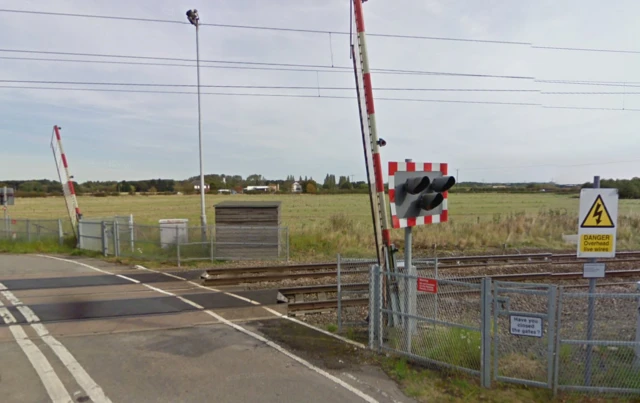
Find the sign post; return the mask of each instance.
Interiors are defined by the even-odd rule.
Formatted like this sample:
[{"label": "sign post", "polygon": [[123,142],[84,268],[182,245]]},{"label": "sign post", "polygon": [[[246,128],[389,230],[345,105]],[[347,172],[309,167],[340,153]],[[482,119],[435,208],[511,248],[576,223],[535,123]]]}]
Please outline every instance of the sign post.
[{"label": "sign post", "polygon": [[605,276],[605,263],[597,263],[595,258],[610,258],[615,257],[616,247],[616,238],[618,207],[618,189],[600,189],[600,176],[595,176],[593,189],[581,189],[580,204],[577,257],[589,258],[589,263],[585,264],[583,278],[589,278],[586,360],[585,365],[585,386],[591,386],[592,346],[589,342],[593,339],[595,304],[596,280]]}]

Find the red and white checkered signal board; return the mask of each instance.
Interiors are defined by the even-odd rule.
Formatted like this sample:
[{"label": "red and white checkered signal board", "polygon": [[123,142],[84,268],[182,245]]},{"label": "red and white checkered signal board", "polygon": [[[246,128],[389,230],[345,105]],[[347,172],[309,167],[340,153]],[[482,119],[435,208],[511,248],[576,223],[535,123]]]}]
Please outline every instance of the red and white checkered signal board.
[{"label": "red and white checkered signal board", "polygon": [[388,178],[389,198],[392,217],[392,224],[393,228],[403,228],[426,224],[439,223],[448,221],[448,192],[442,192],[444,199],[441,205],[443,210],[438,214],[402,219],[397,217],[395,201],[395,176],[396,172],[441,172],[443,176],[448,174],[448,163],[400,162],[389,162],[388,167],[389,171]]}]

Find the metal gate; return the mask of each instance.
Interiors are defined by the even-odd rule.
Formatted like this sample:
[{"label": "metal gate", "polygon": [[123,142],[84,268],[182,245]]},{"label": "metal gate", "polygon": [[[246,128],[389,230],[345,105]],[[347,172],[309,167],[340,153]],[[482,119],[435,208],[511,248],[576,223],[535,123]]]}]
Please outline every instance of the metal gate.
[{"label": "metal gate", "polygon": [[493,380],[502,381],[549,388],[553,387],[553,370],[555,346],[556,295],[557,289],[556,285],[538,284],[529,284],[495,281],[493,289]]}]

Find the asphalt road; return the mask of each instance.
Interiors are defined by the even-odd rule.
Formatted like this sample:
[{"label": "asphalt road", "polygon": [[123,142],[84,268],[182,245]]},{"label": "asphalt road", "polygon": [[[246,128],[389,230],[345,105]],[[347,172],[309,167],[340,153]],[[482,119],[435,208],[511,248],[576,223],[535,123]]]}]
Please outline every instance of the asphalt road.
[{"label": "asphalt road", "polygon": [[196,273],[173,272],[169,275],[92,260],[72,258],[59,259],[32,255],[0,255],[0,389],[3,402],[263,402],[408,402],[393,383],[379,372],[354,368],[344,371],[331,370],[317,366],[267,339],[253,324],[260,320],[289,322],[279,317],[284,308],[276,303],[276,291],[247,291],[231,292],[213,291],[199,285]]}]

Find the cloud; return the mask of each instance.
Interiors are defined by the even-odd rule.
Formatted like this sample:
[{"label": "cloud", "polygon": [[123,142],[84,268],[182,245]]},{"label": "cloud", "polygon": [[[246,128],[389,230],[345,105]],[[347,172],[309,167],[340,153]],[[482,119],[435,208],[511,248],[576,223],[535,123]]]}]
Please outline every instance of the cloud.
[{"label": "cloud", "polygon": [[[630,83],[627,88],[540,83],[533,80],[431,75],[400,75],[372,73],[379,135],[389,143],[382,151],[383,161],[404,160],[448,162],[466,180],[507,181],[559,180],[575,183],[589,181],[594,174],[613,177],[636,177],[639,164],[632,161],[640,113],[629,111],[550,109],[533,106],[391,101],[383,98],[410,98],[457,101],[498,102],[605,108],[640,108],[633,82],[640,82],[640,55],[552,50],[519,45],[389,38],[368,36],[371,68],[521,76],[549,80],[604,80]],[[198,174],[198,146],[197,97],[192,94],[153,94],[0,88],[0,158],[11,163],[12,178],[56,177],[49,144],[53,124],[63,126],[63,139],[73,172],[79,180],[136,179],[153,177],[184,178]],[[275,179],[291,174],[321,179],[328,173],[365,179],[357,100],[317,98],[318,90],[280,90],[203,88],[203,92],[305,94],[308,98],[202,95],[204,165],[207,172],[248,174],[258,172]],[[525,4],[498,0],[479,4],[451,0],[416,2],[405,0],[393,2],[364,2],[367,32],[530,42],[544,46],[640,49],[636,39],[640,30],[633,18],[640,5],[630,1],[615,7],[593,0],[562,3],[548,1]],[[192,67],[33,61],[0,59],[0,79],[196,85],[194,27],[189,25],[0,13],[0,48],[186,59],[168,62]],[[349,36],[201,26],[200,33],[200,58],[204,60],[282,63],[350,67]],[[350,30],[346,1],[307,2],[238,0],[198,6],[202,22],[274,26],[340,31]],[[353,74],[348,70],[317,73],[239,69],[240,65],[202,62],[201,81],[202,85],[241,85],[353,87]],[[69,0],[52,3],[4,0],[2,8],[129,16],[186,21],[185,12],[194,5],[183,1],[93,2]],[[548,92],[626,92],[626,95],[543,95],[539,93],[384,91],[388,87],[421,88],[533,89]],[[0,52],[0,56],[123,61],[128,59]],[[321,95],[355,96],[355,90],[320,90]],[[85,85],[81,88],[152,89],[147,87]],[[173,87],[166,91],[195,91],[195,87]],[[152,64],[158,61],[139,59],[133,61]]]}]

